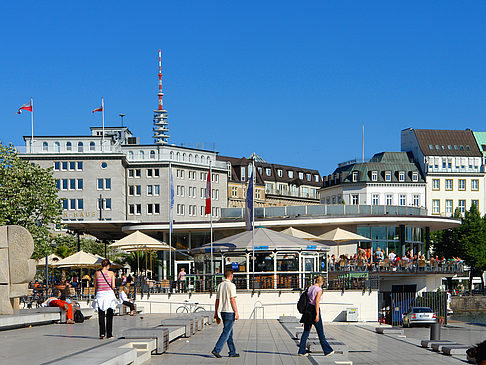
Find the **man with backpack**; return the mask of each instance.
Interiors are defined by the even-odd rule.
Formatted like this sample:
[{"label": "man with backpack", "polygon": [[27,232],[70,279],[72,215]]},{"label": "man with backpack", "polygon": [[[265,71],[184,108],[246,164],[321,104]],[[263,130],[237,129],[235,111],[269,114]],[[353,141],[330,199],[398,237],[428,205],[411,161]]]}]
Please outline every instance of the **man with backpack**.
[{"label": "man with backpack", "polygon": [[314,278],[314,284],[308,288],[306,290],[301,296],[297,305],[298,311],[303,314],[300,323],[304,323],[304,331],[301,337],[298,354],[300,356],[307,356],[306,347],[307,340],[309,336],[312,325],[315,327],[317,332],[324,355],[327,356],[332,355],[334,351],[325,338],[319,304],[322,294],[322,286],[324,282],[324,278],[320,275]]}]

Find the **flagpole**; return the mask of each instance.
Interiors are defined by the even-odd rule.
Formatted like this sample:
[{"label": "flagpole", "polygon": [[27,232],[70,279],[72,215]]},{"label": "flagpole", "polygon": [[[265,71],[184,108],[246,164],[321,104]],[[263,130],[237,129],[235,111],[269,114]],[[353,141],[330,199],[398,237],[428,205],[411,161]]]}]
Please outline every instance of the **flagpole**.
[{"label": "flagpole", "polygon": [[102,152],[104,151],[105,137],[105,129],[104,112],[104,98],[102,97],[102,131]]},{"label": "flagpole", "polygon": [[253,260],[252,264],[253,276],[253,288],[254,290],[255,276],[255,255],[254,234],[254,216],[255,196],[254,192],[255,190],[255,168],[254,159],[252,162],[252,176],[251,174],[252,180],[252,220],[251,224],[252,230],[252,250]]},{"label": "flagpole", "polygon": [[172,253],[171,255],[172,248],[172,244],[171,246],[172,240],[172,198],[171,194],[172,184],[172,179],[171,164],[169,161],[169,205],[168,203],[169,209],[169,263],[168,267],[169,289],[169,293],[171,292],[172,286],[171,282],[172,280],[171,272],[172,266]]},{"label": "flagpole", "polygon": [[31,117],[31,153],[33,152],[34,134],[34,121],[33,117],[34,113],[33,102],[33,97],[31,97],[31,104],[32,108]]},{"label": "flagpole", "polygon": [[[210,202],[210,240],[211,260],[211,280],[213,280],[214,276],[214,271],[213,250],[213,231],[212,212],[212,208],[213,210],[212,203],[212,169],[211,162],[210,160],[209,169],[209,182],[210,180],[209,189],[209,193],[208,191]],[[212,284],[211,282],[211,286],[212,288]]]}]

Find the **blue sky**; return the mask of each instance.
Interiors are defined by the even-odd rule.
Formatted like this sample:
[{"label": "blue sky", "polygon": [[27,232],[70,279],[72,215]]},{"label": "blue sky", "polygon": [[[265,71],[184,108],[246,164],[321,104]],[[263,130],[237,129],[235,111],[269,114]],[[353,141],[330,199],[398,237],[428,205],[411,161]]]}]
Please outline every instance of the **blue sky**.
[{"label": "blue sky", "polygon": [[164,105],[169,113],[171,144],[215,144],[220,154],[248,157],[253,151],[272,162],[320,169],[321,174],[330,174],[339,162],[361,156],[361,127],[365,124],[366,155],[400,149],[400,130],[406,127],[485,130],[486,72],[485,27],[486,3],[437,1],[347,2],[246,1],[242,2],[189,1],[43,2],[4,2],[0,2],[0,101],[1,141],[22,145],[22,135],[30,135],[30,113],[14,114],[33,95],[35,103],[35,134],[86,134],[90,125],[101,125],[100,114],[91,112],[105,96],[106,125],[119,125],[119,113],[126,113],[125,122],[144,143],[151,143],[152,111],[157,105],[157,50],[163,51]]}]

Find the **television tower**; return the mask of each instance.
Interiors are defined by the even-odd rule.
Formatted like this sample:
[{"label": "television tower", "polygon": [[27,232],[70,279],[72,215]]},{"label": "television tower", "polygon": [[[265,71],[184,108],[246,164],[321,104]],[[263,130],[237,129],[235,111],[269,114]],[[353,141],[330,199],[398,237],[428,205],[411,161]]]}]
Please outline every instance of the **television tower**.
[{"label": "television tower", "polygon": [[159,80],[158,101],[158,109],[154,111],[153,126],[153,136],[155,143],[160,145],[164,145],[168,143],[169,134],[168,121],[167,111],[163,107],[163,100],[162,83],[161,60],[161,50],[159,50],[159,71],[158,76]]}]

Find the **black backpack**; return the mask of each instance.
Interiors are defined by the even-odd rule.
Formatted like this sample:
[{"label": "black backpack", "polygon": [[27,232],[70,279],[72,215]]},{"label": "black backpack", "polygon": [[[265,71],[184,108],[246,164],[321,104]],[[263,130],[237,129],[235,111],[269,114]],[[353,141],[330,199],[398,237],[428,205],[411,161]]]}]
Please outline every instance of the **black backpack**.
[{"label": "black backpack", "polygon": [[74,313],[74,319],[75,323],[83,323],[85,319],[85,318],[81,310],[76,310]]},{"label": "black backpack", "polygon": [[308,288],[306,288],[304,292],[301,295],[298,301],[297,306],[298,312],[302,314],[305,312],[309,302],[308,293]]}]

